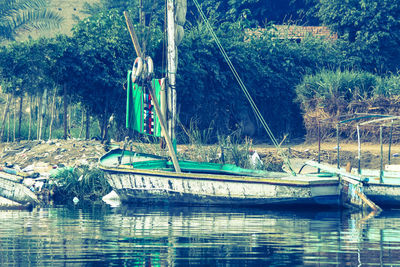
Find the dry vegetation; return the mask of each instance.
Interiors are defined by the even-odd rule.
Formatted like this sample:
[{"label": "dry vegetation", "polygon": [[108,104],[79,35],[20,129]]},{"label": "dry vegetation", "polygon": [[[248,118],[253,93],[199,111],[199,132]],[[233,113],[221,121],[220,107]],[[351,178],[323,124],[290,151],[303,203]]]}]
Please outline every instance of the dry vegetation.
[{"label": "dry vegetation", "polygon": [[[91,165],[96,167],[99,157],[112,147],[124,147],[122,142],[114,143],[110,146],[101,144],[99,141],[93,140],[88,141],[84,140],[70,139],[72,140],[32,141],[28,141],[9,143],[0,143],[0,165],[17,165],[22,169],[32,164],[39,171],[48,172],[53,168],[67,166]],[[216,146],[208,146],[178,145],[178,155],[186,159],[199,160],[217,161],[220,156],[220,148]],[[318,160],[318,143],[303,143],[284,147],[283,149],[288,156],[296,163],[296,159],[305,159]],[[362,168],[379,168],[380,164],[380,145],[375,143],[366,143],[361,145],[362,155]],[[275,147],[267,145],[253,145],[249,149],[258,153],[265,166],[281,166],[283,162],[281,157]],[[350,161],[353,166],[357,166],[357,154],[358,148],[356,143],[342,143],[340,146],[340,160],[344,166]],[[325,163],[336,164],[337,160],[336,142],[325,142],[321,144],[321,161]],[[133,143],[133,149],[149,153],[154,153],[166,156],[167,152],[161,149],[159,144],[155,144]],[[400,164],[400,144],[394,144],[391,149],[391,164]],[[384,164],[388,163],[388,145],[384,143]],[[249,146],[243,146],[243,151],[246,156]]]}]

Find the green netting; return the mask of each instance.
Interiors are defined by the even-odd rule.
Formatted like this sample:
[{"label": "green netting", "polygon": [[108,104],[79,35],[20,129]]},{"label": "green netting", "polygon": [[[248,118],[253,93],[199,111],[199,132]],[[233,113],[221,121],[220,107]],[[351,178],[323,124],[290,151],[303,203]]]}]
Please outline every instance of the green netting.
[{"label": "green netting", "polygon": [[[135,83],[131,82],[131,71],[128,71],[127,80],[127,91],[126,114],[126,128],[135,130],[140,133],[161,137],[161,128],[160,124],[159,119],[156,114],[155,109],[150,100],[150,95],[148,91],[148,88],[144,88]],[[161,87],[159,79],[153,79],[152,82],[158,102],[160,103],[160,95]]]}]

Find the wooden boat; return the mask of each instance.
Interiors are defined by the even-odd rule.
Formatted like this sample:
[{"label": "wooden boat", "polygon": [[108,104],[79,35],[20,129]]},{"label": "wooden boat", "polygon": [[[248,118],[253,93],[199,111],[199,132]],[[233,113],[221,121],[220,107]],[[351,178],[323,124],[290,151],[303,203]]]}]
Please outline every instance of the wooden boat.
[{"label": "wooden boat", "polygon": [[352,170],[352,174],[360,177],[364,184],[364,193],[373,201],[379,205],[383,207],[396,207],[400,206],[400,171],[394,170],[392,168],[398,169],[400,165],[386,165],[384,170],[382,171],[378,169],[361,169],[359,174],[357,169]]},{"label": "wooden boat", "polygon": [[[192,205],[260,205],[264,206],[289,205],[303,206],[308,205],[350,206],[360,208],[368,207],[374,209],[379,209],[375,205],[365,204],[365,197],[362,192],[362,184],[350,178],[339,179],[336,174],[327,173],[319,174],[296,175],[290,166],[288,157],[284,157],[289,169],[289,173],[250,170],[231,165],[185,161],[178,161],[170,136],[174,139],[176,104],[175,91],[176,57],[176,47],[173,41],[174,36],[174,0],[167,0],[168,20],[168,94],[168,113],[162,112],[152,78],[152,61],[147,60],[147,72],[140,72],[145,57],[142,53],[133,28],[126,13],[127,24],[136,50],[137,56],[132,72],[128,74],[127,105],[127,127],[133,116],[135,128],[130,128],[141,132],[143,128],[148,129],[158,118],[162,135],[166,142],[171,161],[166,158],[120,149],[112,150],[100,158],[99,167],[106,172],[108,181],[123,202],[140,202],[173,203]],[[255,112],[278,150],[282,152],[279,145],[267,126],[258,109],[247,92],[246,96]],[[134,96],[138,104],[132,107],[131,97],[140,90],[147,91],[142,95]],[[131,115],[130,110],[142,110],[146,101],[146,112],[139,111],[140,116]],[[153,107],[155,111],[154,117],[148,115]],[[152,118],[144,124],[144,118]],[[228,57],[228,66],[233,67]],[[164,115],[167,114],[168,128]],[[142,84],[140,89],[138,79]],[[243,86],[241,90],[248,91]],[[154,132],[151,130],[143,133]],[[151,105],[148,98],[151,97]],[[244,84],[238,80],[239,84]],[[132,85],[132,81],[137,84]]]},{"label": "wooden boat", "polygon": [[[398,116],[375,114],[354,114],[355,117],[337,121],[337,131],[339,131],[339,126],[346,123],[354,122],[356,123],[358,142],[358,166],[347,171],[343,168],[340,168],[340,163],[338,159],[337,169],[326,164],[319,164],[318,166],[321,170],[339,173],[344,177],[350,177],[363,183],[363,192],[369,199],[381,207],[400,206],[400,165],[391,164],[391,151],[393,126],[400,123],[400,117]],[[380,145],[381,149],[380,154],[380,169],[367,169],[361,168],[361,148],[360,127],[367,125],[374,125],[380,128]],[[391,127],[388,148],[388,164],[384,166],[383,161],[383,147],[382,128],[384,127]],[[317,167],[316,163],[309,162],[310,165]],[[339,159],[340,152],[338,148],[337,153],[338,153],[337,158]],[[339,139],[338,137],[337,147],[340,148]]]},{"label": "wooden boat", "polygon": [[339,182],[337,176],[330,174],[300,175],[294,176],[284,172],[273,172],[245,169],[229,164],[204,163],[188,161],[178,161],[181,168],[181,173],[174,172],[173,163],[166,158],[140,153],[115,149],[101,157],[99,167],[107,173],[109,183],[120,197],[122,202],[145,202],[176,203],[192,205],[301,205],[326,205],[338,207],[340,205]]},{"label": "wooden boat", "polygon": [[304,175],[294,175],[283,172],[273,172],[240,168],[235,165],[187,161],[179,161],[181,172],[175,172],[172,162],[166,158],[153,155],[118,149],[113,149],[100,158],[99,167],[106,172],[108,181],[120,198],[121,202],[128,203],[156,203],[194,205],[236,205],[272,207],[281,206],[301,206],[305,207],[326,206],[338,208],[343,207],[356,209],[380,211],[378,207],[363,194],[363,188],[361,183],[351,177],[338,178],[337,172],[316,173]]},{"label": "wooden boat", "polygon": [[23,177],[18,175],[12,174],[2,171],[0,171],[0,208],[25,208],[33,206],[39,203],[39,201],[35,193],[25,186],[22,182]]}]

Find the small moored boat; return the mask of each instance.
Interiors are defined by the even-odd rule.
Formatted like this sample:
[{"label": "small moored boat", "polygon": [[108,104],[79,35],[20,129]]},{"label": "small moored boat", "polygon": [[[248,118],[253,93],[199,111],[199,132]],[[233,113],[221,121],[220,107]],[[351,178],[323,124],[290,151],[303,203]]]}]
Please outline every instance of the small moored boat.
[{"label": "small moored boat", "polygon": [[181,173],[174,172],[173,163],[166,158],[153,155],[115,149],[101,157],[99,167],[107,173],[109,183],[120,197],[122,202],[143,202],[176,203],[192,205],[261,205],[265,206],[278,205],[320,205],[339,206],[339,182],[336,176],[328,173],[301,175],[294,176],[284,172],[274,172],[246,169],[228,164],[206,163],[187,161],[178,161],[181,168]]}]

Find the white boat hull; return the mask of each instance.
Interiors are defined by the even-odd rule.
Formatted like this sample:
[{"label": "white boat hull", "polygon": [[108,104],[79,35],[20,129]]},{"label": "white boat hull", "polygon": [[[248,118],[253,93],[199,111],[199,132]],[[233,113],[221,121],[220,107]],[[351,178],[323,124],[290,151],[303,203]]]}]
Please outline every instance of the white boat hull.
[{"label": "white boat hull", "polygon": [[292,179],[267,179],[250,177],[248,178],[225,175],[220,175],[216,176],[200,174],[175,174],[170,172],[133,170],[128,172],[118,171],[108,171],[108,180],[110,184],[120,197],[122,202],[152,202],[179,203],[193,205],[316,205],[314,204],[339,206],[339,188],[337,179],[327,179],[323,182],[314,183],[306,178],[300,176],[298,180]]},{"label": "white boat hull", "polygon": [[39,203],[39,201],[35,193],[34,193],[21,183],[21,178],[15,175],[6,174],[1,172],[0,177],[0,207],[10,207],[29,206],[34,205]]}]

